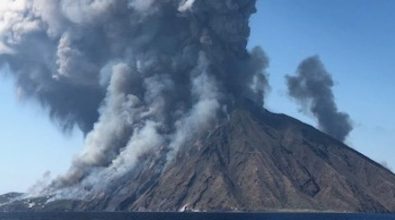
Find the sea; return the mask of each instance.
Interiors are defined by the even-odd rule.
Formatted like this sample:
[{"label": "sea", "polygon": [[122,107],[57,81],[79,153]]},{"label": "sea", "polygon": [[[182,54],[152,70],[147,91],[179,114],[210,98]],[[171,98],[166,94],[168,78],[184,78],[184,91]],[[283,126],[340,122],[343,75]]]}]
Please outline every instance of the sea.
[{"label": "sea", "polygon": [[54,212],[17,212],[15,213],[0,213],[0,220],[306,220],[310,219],[327,220],[395,220],[395,214],[355,214],[333,213],[155,213],[151,212],[147,213],[141,212],[136,213],[116,212],[64,212],[60,213]]}]

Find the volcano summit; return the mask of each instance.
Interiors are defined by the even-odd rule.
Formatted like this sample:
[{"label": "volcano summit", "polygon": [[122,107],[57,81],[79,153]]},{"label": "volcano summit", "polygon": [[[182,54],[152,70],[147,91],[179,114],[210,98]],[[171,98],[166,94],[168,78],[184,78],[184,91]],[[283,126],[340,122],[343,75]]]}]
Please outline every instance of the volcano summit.
[{"label": "volcano summit", "polygon": [[20,96],[38,101],[50,113],[50,117],[66,131],[78,126],[85,135],[84,150],[76,157],[67,173],[25,195],[8,194],[0,198],[0,210],[12,211],[33,210],[180,211],[188,210],[211,211],[277,211],[281,210],[394,212],[395,208],[395,177],[391,172],[341,143],[352,129],[348,114],[338,111],[332,91],[333,81],[317,57],[307,59],[300,65],[297,77],[288,77],[290,95],[308,107],[318,119],[320,127],[327,135],[288,116],[270,113],[263,108],[265,94],[269,87],[266,72],[269,61],[261,48],[246,49],[250,32],[249,19],[255,11],[255,0],[123,0],[113,1],[101,0],[85,1],[58,0],[8,0],[0,14],[0,65],[6,66],[15,77]]},{"label": "volcano summit", "polygon": [[167,161],[163,153],[155,152],[148,153],[140,158],[139,165],[105,190],[91,195],[84,200],[70,199],[53,200],[49,198],[29,198],[16,201],[2,207],[1,210],[12,211],[22,210],[49,211],[167,211],[302,211],[363,212],[395,212],[395,175],[380,165],[331,137],[307,125],[285,115],[271,113],[249,101],[240,101],[231,112],[228,119],[225,119],[214,128],[184,144],[172,161]]}]

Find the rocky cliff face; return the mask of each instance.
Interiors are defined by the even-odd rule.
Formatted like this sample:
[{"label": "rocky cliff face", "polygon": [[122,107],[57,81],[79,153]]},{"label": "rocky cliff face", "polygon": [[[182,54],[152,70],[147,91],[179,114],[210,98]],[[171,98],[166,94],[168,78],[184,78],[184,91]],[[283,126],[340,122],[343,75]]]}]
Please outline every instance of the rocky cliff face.
[{"label": "rocky cliff face", "polygon": [[23,207],[35,210],[109,210],[146,211],[173,211],[188,210],[211,211],[306,211],[369,212],[395,212],[395,175],[377,163],[336,140],[307,125],[285,115],[272,113],[248,103],[244,103],[233,110],[229,117],[221,123],[213,130],[183,147],[169,163],[165,164],[166,158],[161,158],[159,151],[154,158],[152,153],[140,159],[144,162],[120,182],[114,184],[111,190],[94,196],[88,201],[58,201],[46,203],[39,199],[27,202],[22,200],[3,206],[2,210],[13,210]]}]

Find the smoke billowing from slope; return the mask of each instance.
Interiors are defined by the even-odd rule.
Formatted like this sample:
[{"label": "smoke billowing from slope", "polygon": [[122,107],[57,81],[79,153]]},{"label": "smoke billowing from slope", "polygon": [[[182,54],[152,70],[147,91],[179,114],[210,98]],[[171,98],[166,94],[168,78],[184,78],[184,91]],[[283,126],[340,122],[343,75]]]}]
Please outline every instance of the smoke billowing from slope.
[{"label": "smoke billowing from slope", "polygon": [[326,70],[319,58],[320,57],[314,56],[305,60],[299,65],[296,76],[287,76],[287,83],[289,91],[289,95],[298,101],[312,112],[317,119],[320,127],[323,131],[336,138],[339,140],[344,141],[347,136],[352,129],[349,115],[338,111],[334,96],[332,90],[334,84],[330,74]]},{"label": "smoke billowing from slope", "polygon": [[250,31],[248,24],[250,15],[255,12],[255,0],[226,0],[222,1],[202,0],[57,0],[2,0],[0,4],[0,65],[8,66],[15,78],[17,87],[23,96],[37,100],[49,111],[51,118],[60,124],[65,130],[78,126],[86,135],[84,150],[74,161],[68,173],[54,181],[49,190],[66,189],[79,192],[95,186],[98,180],[102,186],[131,170],[138,161],[139,156],[149,151],[159,152],[163,147],[174,151],[182,144],[214,124],[219,114],[226,114],[226,110],[238,97],[247,97],[262,105],[265,91],[268,85],[264,71],[268,64],[265,54],[257,47],[250,53],[245,49]]}]

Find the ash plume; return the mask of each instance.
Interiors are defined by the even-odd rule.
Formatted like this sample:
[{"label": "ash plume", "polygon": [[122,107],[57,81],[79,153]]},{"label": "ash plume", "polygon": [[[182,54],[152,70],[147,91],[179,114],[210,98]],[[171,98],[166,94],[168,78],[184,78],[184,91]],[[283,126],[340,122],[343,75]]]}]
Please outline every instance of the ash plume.
[{"label": "ash plume", "polygon": [[219,116],[239,98],[248,98],[261,105],[268,85],[265,73],[268,61],[263,51],[256,47],[251,53],[246,50],[250,29],[248,24],[251,14],[255,13],[255,0],[226,0],[222,1],[202,0],[57,0],[2,0],[0,4],[0,64],[9,68],[23,96],[36,100],[48,110],[50,117],[66,130],[78,126],[86,135],[84,150],[74,159],[69,171],[50,184],[45,190],[50,191],[75,192],[79,195],[97,185],[103,186],[133,169],[141,154],[166,148],[173,153],[185,142],[205,131],[217,123]]},{"label": "ash plume", "polygon": [[334,85],[331,75],[327,71],[318,56],[314,56],[304,60],[298,67],[296,76],[286,76],[289,95],[296,100],[299,101],[302,106],[308,108],[318,120],[319,128],[328,134],[343,142],[352,129],[352,125],[348,114],[343,112],[338,111],[334,96],[332,89]]}]

